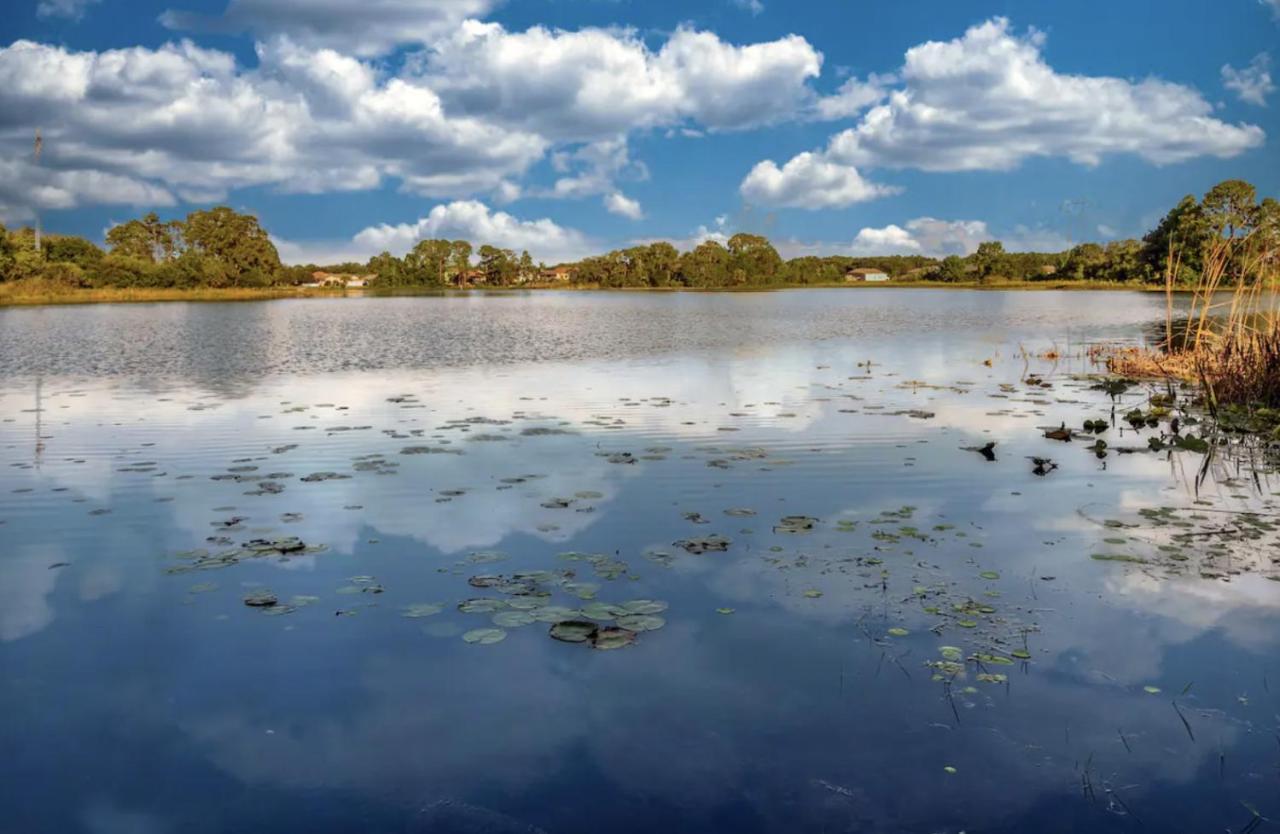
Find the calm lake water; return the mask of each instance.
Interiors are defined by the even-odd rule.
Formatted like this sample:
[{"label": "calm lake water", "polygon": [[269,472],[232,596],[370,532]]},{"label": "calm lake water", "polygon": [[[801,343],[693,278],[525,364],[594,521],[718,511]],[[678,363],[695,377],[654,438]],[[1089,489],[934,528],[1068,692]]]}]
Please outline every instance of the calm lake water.
[{"label": "calm lake water", "polygon": [[[1258,813],[1280,819],[1280,600],[1274,532],[1278,485],[1226,464],[1213,465],[1197,488],[1198,453],[1145,452],[1148,435],[1117,419],[1151,393],[1134,388],[1114,402],[1087,379],[1089,343],[1142,340],[1164,321],[1164,297],[1129,293],[1009,293],[862,289],[740,294],[528,294],[0,309],[0,750],[0,829],[9,832],[662,832],[875,832],[1242,831]],[[550,639],[552,621],[593,618],[606,631],[617,618],[640,630],[634,644],[611,651]],[[1111,418],[1104,459],[1085,440],[1049,441],[1043,429]],[[994,461],[974,450],[994,440]]]}]

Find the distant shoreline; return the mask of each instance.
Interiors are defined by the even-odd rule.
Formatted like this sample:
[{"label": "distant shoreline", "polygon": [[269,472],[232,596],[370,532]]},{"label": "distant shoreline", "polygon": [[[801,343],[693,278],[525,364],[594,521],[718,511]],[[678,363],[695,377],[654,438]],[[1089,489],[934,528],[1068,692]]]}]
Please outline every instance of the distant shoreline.
[{"label": "distant shoreline", "polygon": [[614,288],[585,285],[535,284],[511,287],[436,288],[380,290],[376,289],[352,290],[294,287],[176,289],[172,288],[115,288],[50,290],[45,286],[25,292],[22,286],[0,284],[0,307],[38,306],[72,304],[226,301],[250,301],[313,298],[428,296],[476,293],[508,294],[529,291],[557,291],[595,293],[731,293],[810,289],[918,289],[988,291],[1099,291],[1163,292],[1165,287],[1114,282],[1061,281],[1005,281],[981,284],[974,282],[892,281],[880,282],[753,285],[717,288],[665,287],[626,287]]}]

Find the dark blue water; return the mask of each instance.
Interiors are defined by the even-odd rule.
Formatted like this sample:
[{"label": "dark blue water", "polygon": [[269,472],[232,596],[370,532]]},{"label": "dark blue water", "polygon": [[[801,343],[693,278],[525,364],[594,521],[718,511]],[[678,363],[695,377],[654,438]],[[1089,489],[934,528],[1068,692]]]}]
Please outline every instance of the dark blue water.
[{"label": "dark blue water", "polygon": [[[1136,341],[1164,316],[1162,297],[1115,293],[975,293],[860,289],[728,295],[560,294],[0,309],[0,640],[0,830],[19,832],[819,832],[1236,831],[1280,812],[1280,594],[1274,482],[1219,459],[1195,483],[1204,457],[1188,452],[1095,455],[1083,440],[1051,442],[1042,429],[1145,407],[1148,391],[1135,387],[1115,402],[1092,386],[1086,348],[1096,341]],[[608,629],[627,602],[658,613],[660,627],[613,651],[554,640],[537,614],[557,605]],[[1146,447],[1149,435],[1118,420],[1103,436],[1113,450]],[[253,551],[246,542],[297,537],[305,552]],[[457,605],[479,597],[500,609],[467,613]],[[243,600],[268,591],[277,605],[251,608]],[[729,541],[724,551],[689,552],[708,539]],[[480,629],[498,629],[500,642],[468,642]],[[971,450],[995,440],[994,462]],[[1031,456],[1057,464],[1037,476]]]}]

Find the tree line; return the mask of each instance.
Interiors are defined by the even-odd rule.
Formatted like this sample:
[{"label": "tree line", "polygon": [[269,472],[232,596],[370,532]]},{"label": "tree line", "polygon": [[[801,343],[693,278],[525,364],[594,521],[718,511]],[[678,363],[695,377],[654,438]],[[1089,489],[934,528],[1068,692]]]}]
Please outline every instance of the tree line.
[{"label": "tree line", "polygon": [[1061,252],[1007,252],[999,241],[982,241],[973,253],[936,258],[914,255],[867,257],[807,256],[784,260],[766,237],[741,232],[724,241],[708,240],[683,253],[667,242],[640,244],[549,269],[522,252],[460,240],[423,239],[401,258],[385,251],[364,263],[286,266],[257,218],[223,207],[191,212],[185,219],[163,221],[154,213],[115,226],[106,233],[106,250],[81,237],[48,234],[37,251],[32,229],[7,230],[0,225],[0,281],[41,278],[72,287],[258,287],[309,283],[316,271],[377,276],[373,286],[391,288],[532,285],[562,283],[609,288],[677,287],[714,288],[842,283],[853,268],[874,268],[894,279],[983,284],[1004,281],[1076,281],[1145,284],[1196,284],[1205,266],[1205,255],[1216,238],[1248,228],[1254,242],[1238,256],[1273,257],[1280,248],[1280,204],[1270,197],[1260,201],[1252,184],[1230,179],[1215,186],[1199,200],[1188,194],[1144,238],[1080,244]]}]

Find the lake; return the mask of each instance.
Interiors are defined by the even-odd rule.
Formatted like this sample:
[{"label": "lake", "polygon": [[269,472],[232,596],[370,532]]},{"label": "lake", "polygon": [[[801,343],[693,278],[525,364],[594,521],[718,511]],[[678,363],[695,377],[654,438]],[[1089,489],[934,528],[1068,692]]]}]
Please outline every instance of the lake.
[{"label": "lake", "polygon": [[[1086,349],[1096,342],[1143,342],[1164,326],[1164,296],[1115,292],[976,292],[861,288],[733,294],[527,293],[229,303],[72,306],[0,310],[0,671],[0,829],[15,832],[735,832],[1240,831],[1280,812],[1280,611],[1275,482],[1191,451],[1148,450],[1166,428],[1133,428],[1122,418],[1156,389],[1097,390]],[[1044,430],[1106,421],[1098,439],[1047,440]]]}]

